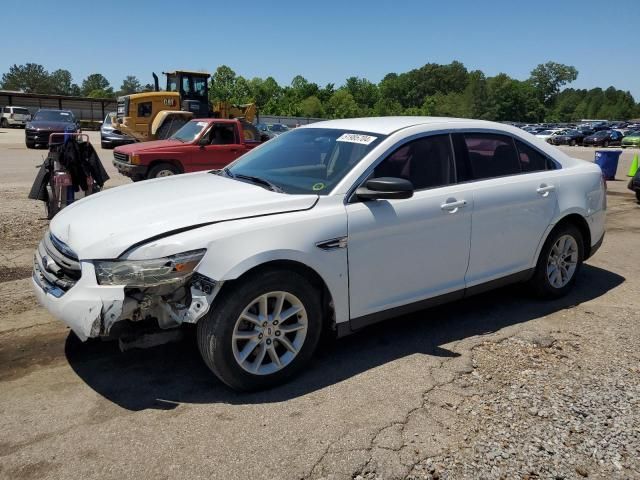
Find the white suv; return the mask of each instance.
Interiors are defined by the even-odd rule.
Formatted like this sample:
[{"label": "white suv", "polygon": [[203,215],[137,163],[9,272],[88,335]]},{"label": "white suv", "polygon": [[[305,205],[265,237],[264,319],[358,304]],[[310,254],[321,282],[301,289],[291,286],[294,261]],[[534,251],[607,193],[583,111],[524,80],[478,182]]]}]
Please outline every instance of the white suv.
[{"label": "white suv", "polygon": [[31,119],[31,115],[28,109],[23,107],[11,106],[7,106],[3,107],[0,107],[0,127],[4,128],[8,128],[14,126],[20,126],[24,128],[27,122]]},{"label": "white suv", "polygon": [[313,354],[323,329],[343,336],[377,321],[514,282],[528,281],[535,292],[546,297],[558,297],[571,290],[583,261],[597,250],[604,237],[606,197],[601,171],[595,164],[575,159],[518,128],[490,122],[447,118],[393,117],[327,121],[298,128],[266,142],[221,170],[168,177],[110,189],[77,202],[57,214],[36,253],[33,278],[38,299],[82,339],[117,334],[151,319],[164,329],[197,322],[198,345],[205,362],[222,381],[239,390],[262,388],[281,382],[303,368]]}]

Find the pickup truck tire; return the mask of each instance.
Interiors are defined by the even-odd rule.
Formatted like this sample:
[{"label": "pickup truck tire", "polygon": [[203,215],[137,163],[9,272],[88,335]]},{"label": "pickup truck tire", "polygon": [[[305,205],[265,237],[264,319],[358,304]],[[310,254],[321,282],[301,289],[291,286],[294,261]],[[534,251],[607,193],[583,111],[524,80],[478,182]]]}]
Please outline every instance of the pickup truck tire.
[{"label": "pickup truck tire", "polygon": [[179,168],[174,165],[167,163],[160,163],[153,166],[149,171],[146,178],[149,179],[158,178],[175,175],[181,173]]},{"label": "pickup truck tire", "polygon": [[280,270],[265,270],[241,280],[230,288],[222,291],[207,315],[197,323],[197,336],[199,349],[205,363],[221,381],[237,391],[253,391],[272,387],[285,382],[307,365],[317,347],[322,328],[322,310],[318,292],[305,277],[295,272]]},{"label": "pickup truck tire", "polygon": [[538,297],[550,299],[558,298],[567,294],[572,288],[576,280],[584,258],[584,246],[583,237],[580,231],[574,224],[561,224],[551,232],[545,243],[539,256],[534,275],[530,281],[533,291]]},{"label": "pickup truck tire", "polygon": [[35,142],[31,142],[27,141],[25,143],[27,148],[30,149],[34,149],[35,147]]}]

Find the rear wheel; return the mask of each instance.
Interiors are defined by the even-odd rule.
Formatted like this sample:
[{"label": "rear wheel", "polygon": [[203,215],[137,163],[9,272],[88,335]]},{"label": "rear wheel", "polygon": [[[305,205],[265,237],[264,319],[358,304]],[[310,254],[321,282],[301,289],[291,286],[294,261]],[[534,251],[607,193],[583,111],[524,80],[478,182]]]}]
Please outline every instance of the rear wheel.
[{"label": "rear wheel", "polygon": [[305,277],[294,272],[273,270],[250,276],[225,293],[207,315],[198,322],[197,335],[200,352],[206,364],[225,384],[237,390],[246,391],[268,388],[284,382],[300,371],[308,363],[316,348],[321,334],[322,312],[318,293]]},{"label": "rear wheel", "polygon": [[175,175],[181,173],[178,167],[174,165],[167,163],[161,163],[152,167],[149,171],[147,175],[147,179],[160,178]]},{"label": "rear wheel", "polygon": [[640,202],[640,190],[638,191],[635,192],[635,193],[637,201]]},{"label": "rear wheel", "polygon": [[584,251],[583,238],[578,228],[571,224],[565,224],[552,231],[544,245],[538,259],[535,272],[530,282],[536,293],[543,298],[558,298],[568,293],[574,284],[584,258]]},{"label": "rear wheel", "polygon": [[0,122],[0,127],[4,128],[8,128],[9,126],[8,122],[6,118],[2,118]]}]

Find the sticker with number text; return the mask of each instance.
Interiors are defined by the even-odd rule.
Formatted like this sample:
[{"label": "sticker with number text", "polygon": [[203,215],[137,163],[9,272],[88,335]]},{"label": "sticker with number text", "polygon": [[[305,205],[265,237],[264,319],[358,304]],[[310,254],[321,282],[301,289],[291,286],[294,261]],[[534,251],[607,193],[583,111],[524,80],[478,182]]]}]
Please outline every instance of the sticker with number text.
[{"label": "sticker with number text", "polygon": [[346,133],[338,137],[336,141],[340,142],[359,143],[357,144],[369,145],[378,138],[376,137],[367,135],[351,133]]}]

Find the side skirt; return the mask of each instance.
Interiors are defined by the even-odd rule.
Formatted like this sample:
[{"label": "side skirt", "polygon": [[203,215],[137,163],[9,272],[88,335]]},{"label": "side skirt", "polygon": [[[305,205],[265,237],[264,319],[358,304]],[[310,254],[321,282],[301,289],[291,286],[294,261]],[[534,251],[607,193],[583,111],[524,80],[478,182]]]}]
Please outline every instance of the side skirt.
[{"label": "side skirt", "polygon": [[408,314],[472,296],[515,283],[525,282],[532,278],[535,269],[531,268],[526,270],[484,283],[438,296],[430,298],[409,304],[354,318],[347,322],[341,323],[337,325],[337,336],[342,337],[360,330],[370,325],[392,318]]}]

